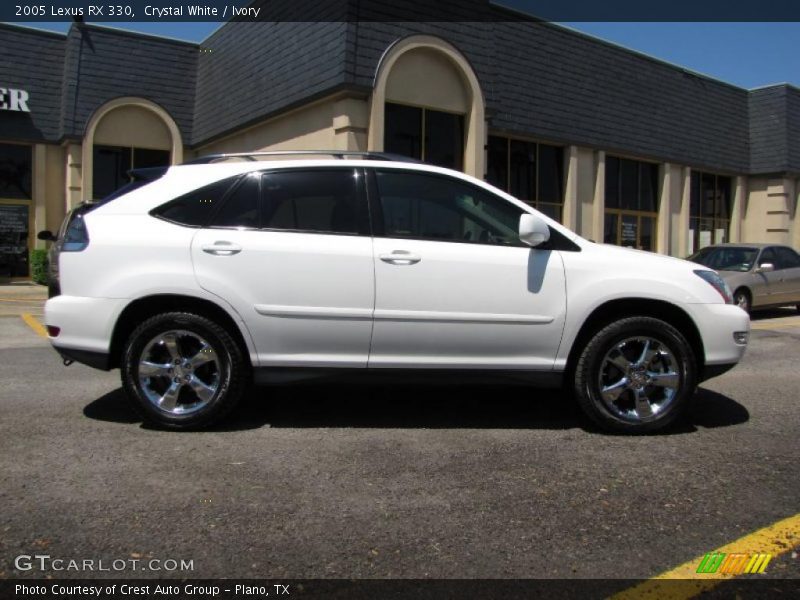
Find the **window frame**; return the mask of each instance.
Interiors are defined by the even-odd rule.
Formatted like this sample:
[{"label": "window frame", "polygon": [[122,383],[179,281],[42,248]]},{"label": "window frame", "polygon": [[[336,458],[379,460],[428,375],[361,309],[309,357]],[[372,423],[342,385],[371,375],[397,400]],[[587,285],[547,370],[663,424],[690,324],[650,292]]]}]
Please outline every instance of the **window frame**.
[{"label": "window frame", "polygon": [[[426,142],[428,130],[427,119],[427,112],[441,113],[454,116],[460,119],[459,123],[461,131],[461,150],[458,163],[455,167],[442,167],[445,168],[453,168],[454,170],[463,171],[466,160],[467,132],[468,125],[467,120],[467,115],[461,112],[405,102],[399,102],[386,100],[384,103],[384,117],[386,114],[386,106],[391,104],[397,106],[416,109],[420,110],[420,128],[419,137],[420,157],[409,156],[431,165],[438,166],[433,163],[428,163],[427,159]],[[384,138],[383,142],[385,148],[386,142],[386,135],[384,132]]]},{"label": "window frame", "polygon": [[[734,176],[706,171],[692,169],[690,175],[689,190],[689,229],[691,236],[692,252],[699,251],[700,236],[703,223],[711,223],[711,238],[710,245],[729,242],[732,219],[733,205],[735,190]],[[712,216],[706,216],[703,211],[703,204],[704,178],[713,177],[714,185]],[[719,201],[720,179],[728,179],[727,190],[728,194],[726,211],[727,217],[719,217]],[[692,196],[695,192],[695,187],[697,187],[697,214],[692,209]],[[717,229],[724,229],[724,239],[719,241],[716,237]],[[721,223],[725,227],[718,227]],[[694,185],[697,177],[697,186]]]},{"label": "window frame", "polygon": [[[532,175],[534,194],[534,198],[530,199],[518,197],[524,203],[542,213],[549,216],[547,212],[541,210],[539,206],[555,207],[559,215],[557,222],[563,222],[566,186],[564,181],[565,167],[564,146],[546,143],[524,137],[490,133],[488,137],[500,139],[505,141],[505,154],[506,162],[505,166],[506,178],[505,187],[495,186],[513,196],[511,189],[512,174],[511,147],[512,142],[519,142],[535,145],[534,171]],[[542,164],[541,157],[541,149],[542,145],[560,151],[560,169],[561,180],[559,186],[561,193],[560,202],[554,202],[541,199]],[[488,152],[490,142],[487,138],[487,172],[489,159]]]},{"label": "window frame", "polygon": [[525,214],[525,210],[515,205],[504,198],[486,189],[467,181],[443,174],[432,172],[409,169],[382,169],[378,167],[367,168],[367,194],[371,221],[372,235],[377,238],[410,240],[432,242],[465,244],[475,246],[484,246],[500,248],[531,248],[520,240],[507,244],[495,244],[482,242],[474,240],[433,238],[413,236],[393,237],[387,234],[385,230],[383,210],[380,193],[377,181],[377,171],[392,173],[432,177],[446,181],[459,183],[469,188],[473,188],[511,206],[519,211],[520,215]]}]

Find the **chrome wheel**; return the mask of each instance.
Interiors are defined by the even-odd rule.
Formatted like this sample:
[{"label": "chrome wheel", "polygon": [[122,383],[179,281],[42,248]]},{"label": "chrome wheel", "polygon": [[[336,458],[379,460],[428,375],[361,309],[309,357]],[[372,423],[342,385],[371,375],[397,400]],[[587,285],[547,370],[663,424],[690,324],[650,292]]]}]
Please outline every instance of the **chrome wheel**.
[{"label": "chrome wheel", "polygon": [[674,400],[680,388],[681,378],[675,353],[664,343],[652,337],[638,336],[628,338],[615,344],[605,355],[600,365],[598,381],[601,398],[606,407],[617,417],[632,423],[652,421],[667,410]]},{"label": "chrome wheel", "polygon": [[747,293],[743,291],[737,291],[734,296],[734,303],[746,312],[750,313],[750,302],[749,297]]},{"label": "chrome wheel", "polygon": [[196,333],[185,330],[169,330],[151,339],[144,347],[139,357],[137,378],[140,389],[149,402],[161,411],[174,415],[183,415],[195,412],[209,404],[218,392],[220,385],[221,364],[216,352],[208,342]]}]

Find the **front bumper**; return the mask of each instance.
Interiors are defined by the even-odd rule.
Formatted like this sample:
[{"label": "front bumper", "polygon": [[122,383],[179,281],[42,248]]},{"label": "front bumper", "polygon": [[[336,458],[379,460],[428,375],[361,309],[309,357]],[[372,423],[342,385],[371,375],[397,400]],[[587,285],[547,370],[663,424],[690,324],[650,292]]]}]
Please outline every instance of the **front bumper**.
[{"label": "front bumper", "polygon": [[749,315],[737,306],[726,304],[688,304],[687,308],[700,333],[704,347],[705,359],[704,375],[710,373],[706,378],[718,375],[728,370],[740,361],[746,351],[747,343],[737,343],[733,335],[738,332],[750,332],[750,322]]}]

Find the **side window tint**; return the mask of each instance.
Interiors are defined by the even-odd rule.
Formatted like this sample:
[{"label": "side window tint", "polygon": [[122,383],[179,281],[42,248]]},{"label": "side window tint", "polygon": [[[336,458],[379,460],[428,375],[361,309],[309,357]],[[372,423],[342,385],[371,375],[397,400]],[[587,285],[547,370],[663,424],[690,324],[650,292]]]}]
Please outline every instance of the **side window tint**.
[{"label": "side window tint", "polygon": [[795,268],[800,267],[800,256],[792,249],[785,247],[778,247],[776,250],[780,266],[776,266],[776,268]]},{"label": "side window tint", "polygon": [[357,233],[357,196],[355,170],[317,170],[265,173],[262,183],[265,203],[263,227],[272,229],[351,234]]},{"label": "side window tint", "polygon": [[204,226],[224,196],[235,180],[235,178],[229,178],[201,188],[179,197],[154,210],[153,214],[170,221],[189,226]]},{"label": "side window tint", "polygon": [[377,171],[377,180],[386,236],[501,245],[517,245],[519,218],[523,211],[510,203],[476,186],[450,178],[432,175],[394,171]]},{"label": "side window tint", "polygon": [[778,264],[777,258],[774,249],[771,247],[764,249],[759,259],[759,265],[767,263],[773,264],[776,270],[780,268]]},{"label": "side window tint", "polygon": [[220,209],[214,217],[210,225],[216,227],[230,227],[257,228],[259,224],[259,183],[261,176],[260,171],[245,176],[239,185],[228,195]]}]

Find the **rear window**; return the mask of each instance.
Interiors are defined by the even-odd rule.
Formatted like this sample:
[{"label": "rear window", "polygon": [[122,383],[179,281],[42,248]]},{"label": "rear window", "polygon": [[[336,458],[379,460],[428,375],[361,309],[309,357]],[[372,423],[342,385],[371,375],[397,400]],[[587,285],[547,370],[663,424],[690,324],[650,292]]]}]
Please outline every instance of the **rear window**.
[{"label": "rear window", "polygon": [[234,177],[222,180],[195,190],[177,198],[153,210],[151,214],[172,222],[183,225],[195,227],[200,227],[205,225],[222,201],[228,191],[238,178]]}]

